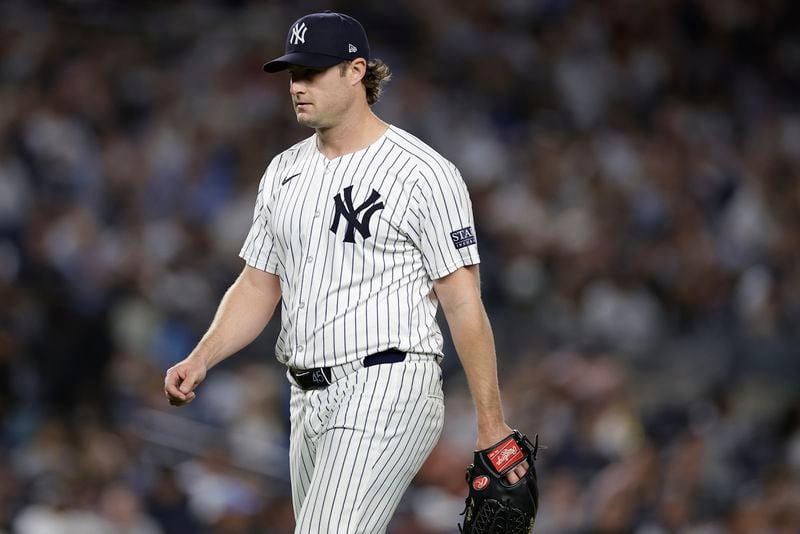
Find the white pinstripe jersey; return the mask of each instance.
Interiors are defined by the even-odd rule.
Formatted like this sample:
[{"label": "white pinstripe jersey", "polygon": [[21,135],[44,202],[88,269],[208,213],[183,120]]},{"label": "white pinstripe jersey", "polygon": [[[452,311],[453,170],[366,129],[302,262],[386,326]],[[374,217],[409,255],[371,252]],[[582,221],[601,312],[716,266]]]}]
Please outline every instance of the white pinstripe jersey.
[{"label": "white pinstripe jersey", "polygon": [[260,182],[252,226],[240,253],[248,265],[279,276],[282,294],[282,325],[276,348],[277,360],[293,367],[306,368],[344,364],[392,347],[410,353],[442,354],[442,335],[435,318],[438,305],[432,282],[464,266],[479,263],[471,203],[465,184],[457,168],[422,141],[392,125],[383,136],[364,149],[329,160],[318,150],[316,133],[273,158]]}]

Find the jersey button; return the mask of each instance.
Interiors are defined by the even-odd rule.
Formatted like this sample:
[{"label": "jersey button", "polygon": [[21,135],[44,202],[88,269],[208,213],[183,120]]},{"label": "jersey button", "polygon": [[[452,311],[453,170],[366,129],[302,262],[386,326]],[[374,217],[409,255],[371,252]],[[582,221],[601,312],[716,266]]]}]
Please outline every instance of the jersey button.
[{"label": "jersey button", "polygon": [[320,216],[321,214],[321,212],[320,211],[316,211],[314,214],[315,219],[316,218]]},{"label": "jersey button", "polygon": [[306,261],[310,264],[313,260],[313,256],[308,256]]},{"label": "jersey button", "polygon": [[299,352],[303,352],[304,350],[304,346],[301,345],[297,347],[297,349]]},{"label": "jersey button", "polygon": [[300,308],[298,309],[303,309],[305,307],[305,303],[304,302],[300,302],[298,306]]}]

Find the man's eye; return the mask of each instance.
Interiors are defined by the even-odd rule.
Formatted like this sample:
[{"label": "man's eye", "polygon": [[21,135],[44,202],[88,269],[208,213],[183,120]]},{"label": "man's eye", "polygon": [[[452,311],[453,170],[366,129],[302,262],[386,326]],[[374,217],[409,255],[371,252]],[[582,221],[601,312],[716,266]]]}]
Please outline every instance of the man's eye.
[{"label": "man's eye", "polygon": [[312,78],[316,76],[321,71],[313,69],[305,69],[301,70],[298,70],[291,72],[291,78],[294,80],[307,80]]}]

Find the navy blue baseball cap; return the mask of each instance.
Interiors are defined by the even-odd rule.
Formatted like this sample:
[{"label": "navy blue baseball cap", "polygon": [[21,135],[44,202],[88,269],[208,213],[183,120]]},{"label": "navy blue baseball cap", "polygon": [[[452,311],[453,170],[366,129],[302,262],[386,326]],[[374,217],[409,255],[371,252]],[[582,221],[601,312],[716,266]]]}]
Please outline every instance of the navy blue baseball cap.
[{"label": "navy blue baseball cap", "polygon": [[309,14],[297,20],[290,28],[286,42],[284,55],[266,63],[263,67],[265,71],[273,73],[284,70],[294,65],[312,68],[327,68],[342,62],[359,58],[370,59],[370,49],[365,30],[357,20],[345,14],[326,11],[325,12]]}]

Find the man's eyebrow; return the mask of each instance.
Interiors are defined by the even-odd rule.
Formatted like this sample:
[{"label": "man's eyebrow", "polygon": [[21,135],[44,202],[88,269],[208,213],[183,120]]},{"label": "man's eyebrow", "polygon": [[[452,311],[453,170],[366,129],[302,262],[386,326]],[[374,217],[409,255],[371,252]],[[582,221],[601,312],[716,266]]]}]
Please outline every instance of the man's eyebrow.
[{"label": "man's eyebrow", "polygon": [[307,73],[322,72],[324,69],[309,67],[301,67],[297,66],[299,67],[292,67],[288,69],[290,73]]}]

